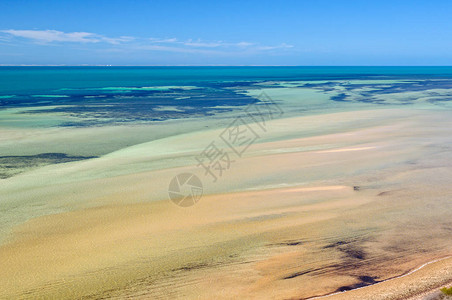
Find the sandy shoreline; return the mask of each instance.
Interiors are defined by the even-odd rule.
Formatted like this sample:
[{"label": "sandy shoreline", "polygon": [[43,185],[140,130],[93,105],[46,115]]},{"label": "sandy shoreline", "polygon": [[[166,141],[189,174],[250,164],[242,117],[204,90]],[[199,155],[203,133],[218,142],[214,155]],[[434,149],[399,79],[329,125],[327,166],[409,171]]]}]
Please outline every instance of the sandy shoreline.
[{"label": "sandy shoreline", "polygon": [[[440,263],[446,260],[445,265],[449,270],[452,263],[452,259],[451,255],[446,257],[437,259],[427,262],[405,274],[388,279],[387,280],[363,287],[359,287],[353,290],[334,293],[322,296],[316,296],[307,299],[318,299],[337,298],[334,296],[349,298],[347,297],[364,298],[366,294],[371,293],[373,294],[372,298],[379,299],[375,294],[383,294],[392,286],[396,284],[406,283],[410,284],[417,283],[415,288],[410,287],[405,291],[401,290],[384,295],[382,299],[400,299],[421,300],[430,295],[439,294],[439,289],[445,286],[447,287],[452,284],[449,273],[446,278],[438,278],[434,272],[440,273],[444,272],[445,267]],[[419,274],[414,274],[431,265],[433,265],[430,273],[434,276],[417,276],[422,279],[414,278]],[[425,284],[423,285],[418,283],[421,279]]]},{"label": "sandy shoreline", "polygon": [[[450,157],[450,113],[446,111],[393,109],[349,112],[275,120],[268,124],[269,131],[226,171],[216,184],[206,177],[193,158],[220,134],[222,130],[208,130],[177,135],[121,149],[96,159],[48,166],[9,178],[0,183],[4,210],[1,215],[3,243],[0,249],[0,296],[7,299],[32,297],[43,298],[152,298],[227,299],[240,297],[246,299],[303,299],[402,275],[428,262],[452,254],[450,238],[452,227],[449,216],[452,168]],[[452,259],[448,259],[424,266],[410,275],[328,297],[332,299],[402,299],[447,283],[452,279]],[[205,196],[194,206],[183,210],[169,201],[167,191],[169,181],[181,172],[195,173],[203,180]]]}]

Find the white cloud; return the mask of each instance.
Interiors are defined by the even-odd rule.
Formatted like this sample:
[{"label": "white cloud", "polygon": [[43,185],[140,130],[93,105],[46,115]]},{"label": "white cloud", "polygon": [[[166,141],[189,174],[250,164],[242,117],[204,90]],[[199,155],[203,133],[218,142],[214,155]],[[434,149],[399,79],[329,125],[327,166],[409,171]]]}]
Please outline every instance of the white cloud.
[{"label": "white cloud", "polygon": [[225,45],[221,42],[205,42],[188,40],[187,42],[183,42],[183,45],[191,47],[212,48],[214,48],[223,46]]},{"label": "white cloud", "polygon": [[200,40],[194,41],[190,39],[189,41],[183,42],[183,45],[193,47],[203,47],[207,48],[226,47],[237,47],[244,48],[249,47],[255,45],[254,43],[247,42],[229,43],[221,41],[211,42],[205,42]]},{"label": "white cloud", "polygon": [[163,39],[155,38],[149,38],[150,41],[154,43],[178,43],[178,40],[175,38],[167,38]]},{"label": "white cloud", "polygon": [[112,44],[114,44],[127,43],[135,40],[135,38],[130,36],[120,36],[122,37],[114,38],[103,37],[102,36],[101,41],[106,42]]},{"label": "white cloud", "polygon": [[124,36],[117,38],[111,38],[100,35],[94,33],[84,32],[72,32],[66,33],[61,31],[53,30],[1,30],[1,32],[17,37],[29,39],[39,42],[45,43],[58,42],[64,42],[87,43],[95,43],[104,42],[112,44],[118,44],[122,42],[127,42],[133,40],[133,38]]},{"label": "white cloud", "polygon": [[[211,48],[224,47],[233,45],[237,45],[238,47],[238,44],[225,43],[221,41],[217,41],[211,42],[203,41],[199,39],[197,40],[190,39],[183,41],[176,38],[149,38],[150,43],[167,44],[177,44],[181,46],[193,47],[198,48]],[[241,43],[240,46],[247,44],[248,43]]]},{"label": "white cloud", "polygon": [[244,47],[253,46],[254,44],[255,43],[245,42],[238,42],[240,43],[236,43],[236,46],[240,47]]},{"label": "white cloud", "polygon": [[162,51],[188,53],[204,53],[208,54],[243,53],[243,54],[269,51],[279,49],[288,49],[294,46],[283,43],[278,45],[264,45],[243,41],[235,43],[220,41],[207,41],[199,39],[195,40],[191,39],[186,40],[182,40],[175,38],[140,38],[129,36],[111,37],[89,32],[65,32],[54,30],[18,30],[10,29],[8,30],[0,30],[4,34],[2,39],[0,35],[0,40],[13,42],[15,38],[20,38],[27,39],[39,44],[63,43],[63,42],[87,44],[102,43],[106,44],[117,45],[122,50],[139,50]]},{"label": "white cloud", "polygon": [[163,43],[178,44],[190,47],[201,48],[207,48],[230,47],[239,47],[243,48],[255,45],[254,43],[246,42],[233,43],[229,43],[221,41],[203,41],[199,39],[195,40],[191,39],[189,39],[185,41],[181,41],[175,38],[169,38],[163,39],[151,38],[150,41],[154,43]]},{"label": "white cloud", "polygon": [[282,44],[274,46],[259,46],[258,49],[261,50],[267,50],[282,49],[286,49],[295,47],[293,45],[289,45],[285,43],[282,43]]}]

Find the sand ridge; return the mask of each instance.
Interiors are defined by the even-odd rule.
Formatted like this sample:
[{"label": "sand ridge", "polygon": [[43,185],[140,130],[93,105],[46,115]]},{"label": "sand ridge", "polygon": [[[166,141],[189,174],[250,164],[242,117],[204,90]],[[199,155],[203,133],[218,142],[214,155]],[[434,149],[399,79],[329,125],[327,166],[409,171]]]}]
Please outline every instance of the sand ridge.
[{"label": "sand ridge", "polygon": [[[3,227],[4,244],[0,247],[1,284],[0,294],[4,298],[38,297],[67,299],[83,297],[186,298],[301,299],[330,293],[399,276],[423,264],[451,254],[449,210],[451,189],[448,178],[452,175],[450,153],[445,146],[451,142],[448,112],[415,110],[376,110],[357,113],[347,112],[272,121],[268,134],[255,144],[214,184],[195,164],[193,157],[218,135],[219,129],[181,135],[128,147],[96,159],[46,167],[10,178],[1,183],[2,202],[11,214],[2,216],[2,222],[16,226]],[[450,259],[426,266],[409,276],[330,297],[354,297],[358,299],[396,299],[427,287],[421,284],[428,275],[433,285],[439,283],[434,274],[445,280],[450,278]],[[203,179],[205,196],[195,206],[183,209],[168,201],[167,188],[170,179],[181,172],[193,172]]]}]

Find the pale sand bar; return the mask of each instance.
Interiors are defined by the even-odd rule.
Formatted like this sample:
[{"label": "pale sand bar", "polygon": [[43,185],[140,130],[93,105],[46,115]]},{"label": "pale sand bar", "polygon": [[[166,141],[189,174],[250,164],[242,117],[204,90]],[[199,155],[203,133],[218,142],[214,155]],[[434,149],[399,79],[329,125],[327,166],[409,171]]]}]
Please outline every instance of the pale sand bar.
[{"label": "pale sand bar", "polygon": [[[400,276],[428,262],[452,254],[451,193],[452,163],[450,151],[452,120],[448,111],[383,109],[292,118],[271,121],[265,134],[214,183],[196,165],[195,156],[220,134],[222,130],[208,130],[177,135],[122,149],[96,159],[43,167],[2,181],[0,187],[2,198],[2,245],[0,249],[0,298],[12,299],[31,298],[70,299],[84,297],[163,299],[176,298],[201,299],[300,299],[323,295]],[[332,299],[403,299],[452,279],[452,261],[448,259],[427,266],[408,276],[328,297]],[[168,181],[181,172],[193,172],[203,180],[205,196],[193,207],[180,208],[167,199]]]}]

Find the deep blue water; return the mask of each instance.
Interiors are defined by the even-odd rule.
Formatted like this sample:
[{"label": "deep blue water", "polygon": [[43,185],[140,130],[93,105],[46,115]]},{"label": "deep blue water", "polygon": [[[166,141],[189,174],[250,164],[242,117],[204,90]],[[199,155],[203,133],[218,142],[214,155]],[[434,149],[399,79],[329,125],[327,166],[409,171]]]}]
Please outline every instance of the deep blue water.
[{"label": "deep blue water", "polygon": [[[54,112],[63,113],[80,118],[81,122],[65,122],[65,126],[82,126],[99,125],[112,122],[152,121],[198,116],[212,115],[229,110],[217,108],[220,106],[239,107],[259,100],[238,92],[242,89],[256,88],[256,83],[275,81],[314,81],[370,79],[405,79],[412,83],[385,87],[377,87],[378,93],[387,93],[439,88],[452,89],[452,67],[0,67],[0,109],[16,107],[22,108],[40,107],[32,113],[45,113]],[[328,91],[330,83],[307,83],[306,87],[314,87],[323,91]],[[332,101],[347,102],[347,92],[330,97]],[[379,104],[372,96],[373,92],[367,92],[361,101]],[[345,89],[357,89],[358,85],[348,86],[344,84]],[[161,107],[174,107],[174,110],[162,110]]]},{"label": "deep blue water", "polygon": [[232,81],[234,82],[247,81],[278,80],[310,80],[376,78],[452,78],[452,67],[0,67],[0,95],[30,93],[46,93],[52,90],[63,88],[75,88],[129,86],[191,85],[208,82]]}]

